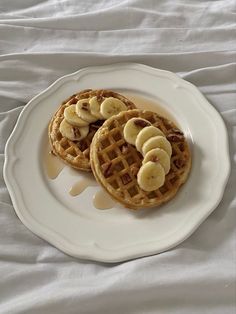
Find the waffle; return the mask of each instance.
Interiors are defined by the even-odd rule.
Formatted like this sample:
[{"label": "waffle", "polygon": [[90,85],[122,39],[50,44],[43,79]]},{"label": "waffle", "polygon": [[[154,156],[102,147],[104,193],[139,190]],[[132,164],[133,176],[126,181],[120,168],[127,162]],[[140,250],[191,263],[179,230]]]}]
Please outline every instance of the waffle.
[{"label": "waffle", "polygon": [[[174,197],[182,184],[186,181],[191,165],[191,156],[188,144],[182,132],[170,121],[150,111],[136,110],[131,110],[122,113],[107,120],[94,136],[91,146],[90,157],[92,170],[96,179],[107,191],[113,198],[129,208],[137,209],[158,206]],[[126,143],[123,134],[123,128],[127,121],[134,117],[138,117],[143,118],[151,122],[154,126],[160,128],[172,145],[171,167],[169,172],[166,176],[164,185],[157,190],[150,192],[146,192],[141,189],[137,182],[137,173],[141,166],[143,158],[141,154],[137,151],[135,147]]]},{"label": "waffle", "polygon": [[62,136],[59,130],[60,124],[64,117],[64,111],[67,106],[77,103],[78,100],[95,96],[110,97],[114,97],[119,99],[125,103],[128,109],[132,109],[136,108],[134,104],[126,98],[119,94],[112,91],[106,90],[93,90],[85,90],[73,95],[63,102],[57,111],[52,118],[49,124],[48,130],[49,140],[53,153],[64,161],[68,165],[76,169],[88,171],[91,171],[90,162],[90,145],[92,141],[94,135],[98,129],[103,123],[104,121],[100,120],[94,123],[91,123],[89,127],[89,132],[86,138],[79,141],[72,141]]}]

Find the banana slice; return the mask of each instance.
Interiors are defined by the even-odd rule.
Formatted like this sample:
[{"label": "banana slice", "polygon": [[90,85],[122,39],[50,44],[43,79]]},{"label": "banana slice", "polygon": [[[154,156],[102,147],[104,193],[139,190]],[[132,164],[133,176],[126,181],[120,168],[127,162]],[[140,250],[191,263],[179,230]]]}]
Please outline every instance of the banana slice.
[{"label": "banana slice", "polygon": [[83,120],[79,117],[78,116],[75,111],[76,107],[75,105],[71,105],[67,107],[66,107],[64,111],[64,117],[68,123],[74,126],[83,127],[88,125],[88,122]]},{"label": "banana slice", "polygon": [[170,168],[170,158],[168,154],[163,149],[159,148],[155,148],[149,151],[148,151],[144,158],[142,163],[144,164],[148,162],[149,161],[155,162],[159,162],[164,169],[166,175],[169,172]]},{"label": "banana slice", "polygon": [[172,148],[170,143],[165,137],[161,136],[154,136],[156,137],[152,137],[145,142],[142,148],[142,151],[144,156],[151,150],[155,148],[160,148],[166,151],[170,158],[172,153]]},{"label": "banana slice", "polygon": [[127,142],[133,145],[135,145],[137,136],[142,129],[151,125],[152,124],[148,121],[144,119],[140,118],[131,118],[126,124],[124,128],[124,137],[126,141]]},{"label": "banana slice", "polygon": [[151,161],[148,161],[148,162],[142,165],[137,175],[137,181],[140,187],[145,191],[152,191],[156,190],[162,186],[164,184],[165,180],[165,173],[164,169],[161,165],[160,163],[156,163]]},{"label": "banana slice", "polygon": [[77,141],[82,139],[86,137],[89,131],[89,126],[79,127],[81,128],[73,126],[70,124],[64,119],[63,119],[60,125],[59,130],[63,136],[71,140],[72,141]]},{"label": "banana slice", "polygon": [[140,131],[140,132],[137,136],[135,144],[136,147],[139,152],[142,153],[142,147],[143,145],[149,138],[160,135],[161,136],[165,136],[163,132],[158,128],[153,126],[149,126]]},{"label": "banana slice", "polygon": [[104,120],[104,118],[100,112],[100,104],[97,99],[97,96],[92,97],[89,101],[90,106],[90,110],[91,114],[99,120]]},{"label": "banana slice", "polygon": [[120,100],[116,98],[112,97],[108,97],[102,102],[100,111],[102,115],[105,119],[107,119],[112,116],[116,115],[122,111],[126,111],[127,110],[127,106]]},{"label": "banana slice", "polygon": [[76,112],[79,117],[84,120],[90,123],[94,122],[98,120],[98,118],[92,115],[90,109],[89,99],[82,99],[78,101],[76,105]]}]

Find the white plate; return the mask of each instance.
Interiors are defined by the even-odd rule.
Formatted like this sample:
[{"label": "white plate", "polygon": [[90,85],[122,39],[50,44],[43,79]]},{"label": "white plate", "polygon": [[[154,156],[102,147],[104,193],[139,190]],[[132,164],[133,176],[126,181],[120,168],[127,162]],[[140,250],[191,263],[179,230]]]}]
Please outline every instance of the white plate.
[{"label": "white plate", "polygon": [[[86,68],[58,80],[43,92],[31,100],[21,113],[13,132],[6,145],[6,156],[4,170],[4,177],[16,212],[22,222],[33,232],[66,253],[76,257],[108,262],[115,262],[162,252],[175,246],[192,234],[194,230],[198,227],[217,206],[222,197],[229,174],[230,168],[227,134],[223,121],[217,112],[193,85],[181,79],[172,73],[138,64],[123,63],[114,65]],[[92,198],[94,191],[100,188],[95,186],[87,189],[77,197],[71,197],[68,193],[71,183],[75,181],[80,174],[66,167],[55,181],[50,180],[45,173],[43,162],[43,155],[47,141],[47,125],[52,115],[60,103],[66,98],[77,91],[91,87],[95,89],[102,88],[116,90],[125,94],[141,95],[157,102],[174,117],[184,132],[191,146],[193,161],[190,177],[174,199],[158,209],[152,209],[136,211],[129,210],[118,205],[114,208],[102,211],[93,207]]]}]

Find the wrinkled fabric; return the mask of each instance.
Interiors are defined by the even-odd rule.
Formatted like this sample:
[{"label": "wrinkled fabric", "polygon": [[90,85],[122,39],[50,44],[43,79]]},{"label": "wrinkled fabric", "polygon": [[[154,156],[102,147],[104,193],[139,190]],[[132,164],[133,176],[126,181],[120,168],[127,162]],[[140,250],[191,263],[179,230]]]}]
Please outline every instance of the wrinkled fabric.
[{"label": "wrinkled fabric", "polygon": [[[236,210],[236,198],[235,194],[236,178],[236,42],[235,34],[236,17],[236,2],[228,0],[209,1],[165,0],[122,0],[81,1],[71,0],[34,0],[26,1],[1,0],[0,7],[0,187],[0,314],[100,313],[175,314],[196,313],[233,314],[236,310],[236,237],[235,232]],[[86,66],[109,64],[117,62],[137,62],[174,72],[197,86],[211,103],[220,113],[224,120],[228,131],[231,161],[231,174],[222,201],[216,209],[189,238],[175,248],[161,254],[120,263],[108,264],[76,259],[66,255],[32,233],[17,218],[7,189],[3,179],[4,150],[6,142],[13,129],[21,110],[31,98],[46,88],[58,78]]]}]

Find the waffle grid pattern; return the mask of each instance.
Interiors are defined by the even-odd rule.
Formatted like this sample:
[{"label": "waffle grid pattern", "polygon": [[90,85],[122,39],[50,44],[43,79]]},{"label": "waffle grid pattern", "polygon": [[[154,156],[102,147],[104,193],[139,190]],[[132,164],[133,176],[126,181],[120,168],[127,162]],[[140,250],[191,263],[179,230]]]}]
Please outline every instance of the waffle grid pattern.
[{"label": "waffle grid pattern", "polygon": [[135,108],[134,104],[127,99],[120,95],[111,91],[103,90],[86,90],[74,95],[73,95],[63,102],[61,106],[52,119],[49,125],[49,138],[53,152],[69,165],[77,169],[82,170],[91,171],[90,164],[90,145],[92,141],[94,135],[99,127],[102,125],[103,121],[98,121],[90,125],[90,129],[88,134],[86,138],[80,141],[72,141],[62,136],[59,130],[60,124],[64,117],[64,111],[67,106],[77,103],[78,100],[95,96],[102,97],[116,97],[124,101],[129,109]]},{"label": "waffle grid pattern", "polygon": [[[96,176],[102,184],[115,198],[120,200],[124,199],[127,205],[132,207],[132,204],[154,206],[168,200],[173,193],[175,194],[178,188],[183,182],[183,177],[186,173],[186,170],[189,165],[188,161],[190,158],[188,147],[186,141],[179,143],[171,143],[173,152],[171,159],[171,167],[170,172],[166,175],[165,184],[157,190],[150,192],[146,192],[141,189],[137,182],[136,176],[133,172],[132,169],[141,167],[143,157],[132,144],[128,146],[128,153],[124,155],[122,147],[127,144],[124,139],[123,134],[123,129],[126,122],[133,117],[140,117],[149,121],[155,126],[161,129],[164,134],[168,134],[169,130],[177,127],[166,119],[160,117],[156,114],[148,111],[133,110],[122,114],[114,119],[110,119],[104,123],[104,127],[100,129],[92,145],[93,152],[92,153],[93,163],[92,168]],[[112,165],[106,176],[102,172],[103,165],[112,163]],[[177,159],[186,160],[186,163],[179,168]],[[98,159],[97,168],[94,164]],[[96,144],[96,149],[93,148]]]}]

